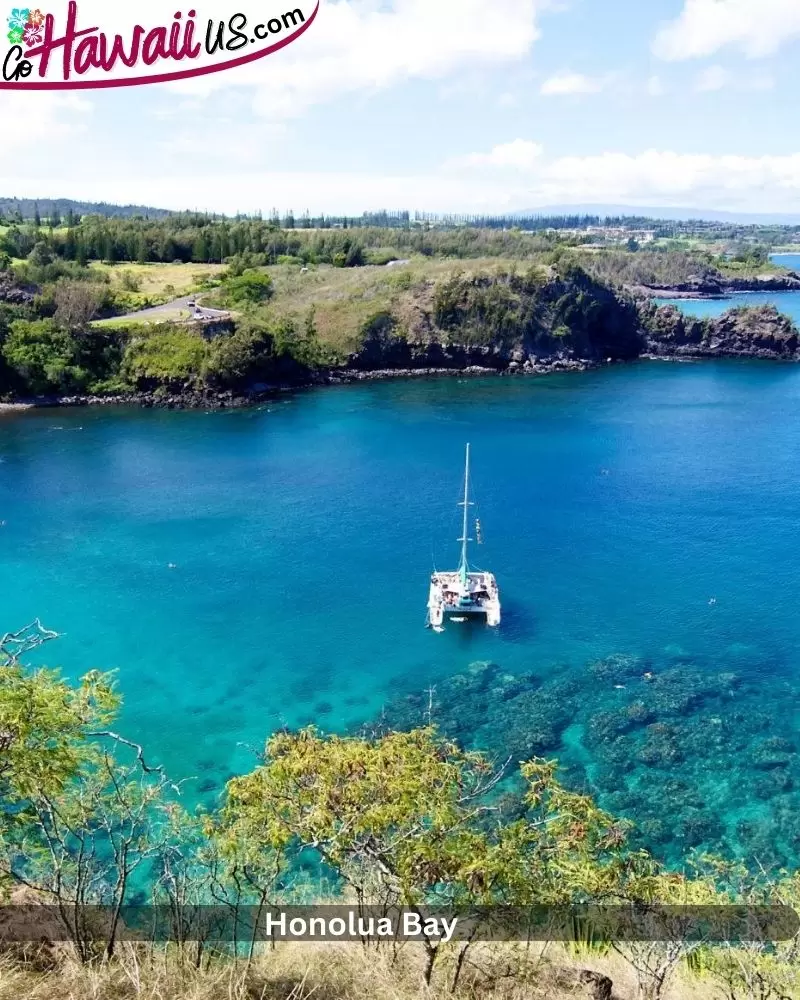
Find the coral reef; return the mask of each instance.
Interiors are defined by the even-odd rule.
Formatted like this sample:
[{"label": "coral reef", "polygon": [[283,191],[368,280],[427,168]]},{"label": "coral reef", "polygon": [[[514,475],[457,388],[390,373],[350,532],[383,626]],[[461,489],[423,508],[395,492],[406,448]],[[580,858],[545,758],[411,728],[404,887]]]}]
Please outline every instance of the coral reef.
[{"label": "coral reef", "polygon": [[[794,713],[786,708],[800,698],[800,688],[787,681],[763,682],[767,666],[752,649],[731,646],[712,661],[696,659],[685,650],[670,647],[650,656],[614,654],[584,665],[558,664],[516,676],[494,662],[475,662],[465,672],[440,680],[434,692],[416,693],[388,701],[380,724],[407,729],[430,719],[446,734],[501,759],[519,761],[536,755],[557,758],[562,765],[565,784],[594,795],[605,808],[636,823],[634,841],[677,863],[692,848],[765,865],[796,865],[800,857],[800,742]],[[511,818],[521,810],[511,779],[497,805]]]}]

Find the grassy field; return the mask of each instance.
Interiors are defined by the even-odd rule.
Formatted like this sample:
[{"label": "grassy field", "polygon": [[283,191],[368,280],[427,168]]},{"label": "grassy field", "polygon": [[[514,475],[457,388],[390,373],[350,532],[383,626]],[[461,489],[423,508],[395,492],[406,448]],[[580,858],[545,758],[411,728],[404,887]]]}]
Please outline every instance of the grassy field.
[{"label": "grassy field", "polygon": [[418,257],[406,265],[349,269],[320,266],[304,273],[296,266],[276,266],[268,269],[274,281],[275,295],[268,308],[271,316],[292,318],[302,326],[313,307],[315,325],[321,342],[338,351],[352,351],[361,346],[363,326],[378,313],[392,311],[407,328],[413,324],[414,315],[430,298],[434,284],[455,274],[487,274],[506,273],[512,269],[527,270],[529,264],[494,258],[470,260],[440,260]]},{"label": "grassy field", "polygon": [[129,292],[132,298],[137,298],[141,306],[161,304],[191,293],[202,287],[204,283],[219,276],[224,269],[224,265],[214,264],[140,264],[130,263],[115,265],[92,263],[92,269],[108,277],[113,288]]}]

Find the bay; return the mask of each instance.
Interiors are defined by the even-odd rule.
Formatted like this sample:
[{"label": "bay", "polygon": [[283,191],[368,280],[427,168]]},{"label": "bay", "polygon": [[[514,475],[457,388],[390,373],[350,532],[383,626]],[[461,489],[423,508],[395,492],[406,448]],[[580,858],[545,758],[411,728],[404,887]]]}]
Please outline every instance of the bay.
[{"label": "bay", "polygon": [[[800,371],[794,366],[724,362],[665,364],[653,362],[548,378],[415,380],[355,385],[288,395],[261,409],[213,413],[94,409],[4,415],[0,427],[0,628],[17,628],[37,616],[65,636],[47,649],[47,660],[75,676],[91,668],[115,669],[126,701],[119,727],[210,804],[229,776],[250,767],[268,734],[282,725],[350,730],[433,686],[445,699],[453,679],[492,661],[502,675],[530,679],[530,692],[556,678],[570,680],[571,700],[548,755],[562,758],[573,780],[635,819],[695,814],[693,801],[664,800],[662,783],[690,776],[705,813],[724,817],[720,825],[679,837],[669,828],[650,837],[663,850],[689,842],[750,851],[783,816],[783,858],[790,852],[796,802],[800,651],[797,459],[800,448]],[[424,629],[429,574],[457,563],[460,476],[466,441],[473,445],[474,487],[486,542],[472,558],[498,575],[505,618],[499,631],[451,626],[441,636]],[[640,704],[644,672],[682,678],[692,669],[692,697],[658,707],[640,730],[644,741],[652,724],[673,726],[680,754],[648,762],[638,743],[631,743],[629,766],[612,766],[601,745],[587,737],[595,720]],[[495,713],[497,733],[481,732],[467,702],[454,708],[465,741],[501,743],[520,722],[521,701]],[[622,681],[586,666],[618,653],[637,658],[636,674]],[[740,686],[697,694],[696,677],[737,673]],[[782,740],[783,761],[765,773],[760,747],[766,739]],[[708,726],[720,717],[715,757],[709,757]],[[648,782],[661,798],[642,805]],[[757,776],[774,783],[757,795]]]}]

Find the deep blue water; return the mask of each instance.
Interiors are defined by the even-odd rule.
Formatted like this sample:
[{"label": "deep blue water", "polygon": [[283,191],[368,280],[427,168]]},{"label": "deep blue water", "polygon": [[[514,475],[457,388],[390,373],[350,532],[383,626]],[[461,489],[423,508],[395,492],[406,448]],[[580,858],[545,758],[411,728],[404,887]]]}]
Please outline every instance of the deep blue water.
[{"label": "deep blue water", "polygon": [[674,305],[688,315],[704,318],[717,317],[734,307],[752,307],[764,305],[771,305],[792,319],[796,324],[800,324],[800,291],[777,291],[773,292],[744,292],[713,299],[657,299],[657,305]]},{"label": "deep blue water", "polygon": [[[730,844],[743,817],[797,816],[793,790],[800,677],[798,456],[800,452],[800,369],[775,363],[652,363],[542,379],[432,380],[360,385],[291,395],[259,410],[211,413],[102,410],[25,413],[0,417],[0,625],[15,629],[39,615],[47,626],[67,633],[47,654],[72,675],[93,668],[116,669],[127,702],[120,726],[179,777],[198,776],[209,796],[229,774],[252,764],[252,751],[282,722],[342,729],[376,716],[384,704],[465,671],[476,661],[493,660],[507,674],[569,679],[576,698],[548,751],[574,765],[575,780],[606,796],[628,787],[628,800],[611,803],[635,816],[637,788],[648,787],[648,767],[665,781],[694,769],[704,782],[704,807],[728,816]],[[689,664],[694,672],[739,671],[747,682],[707,719],[697,714],[711,696],[694,693],[685,708],[663,708],[706,742],[708,727],[720,717],[717,764],[689,748],[683,762],[664,755],[606,764],[577,719],[633,695],[644,667],[628,682],[587,670],[586,662],[621,652],[646,657],[656,673]],[[474,484],[486,541],[474,560],[498,574],[506,611],[499,631],[451,628],[439,636],[423,628],[429,573],[457,560],[458,496],[466,441],[474,449]],[[754,794],[755,741],[770,738],[779,732],[792,746],[780,772],[787,779],[759,798]],[[765,722],[743,744],[733,710]],[[477,723],[463,723],[463,738],[481,740]],[[497,725],[526,726],[525,718],[504,714]],[[661,795],[660,809],[673,812],[681,806]]]}]

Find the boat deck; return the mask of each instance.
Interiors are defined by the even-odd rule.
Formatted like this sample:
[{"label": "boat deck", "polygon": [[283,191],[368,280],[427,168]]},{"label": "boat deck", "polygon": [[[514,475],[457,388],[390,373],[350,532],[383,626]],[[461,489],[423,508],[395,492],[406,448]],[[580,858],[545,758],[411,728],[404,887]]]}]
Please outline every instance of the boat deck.
[{"label": "boat deck", "polygon": [[460,617],[485,616],[487,623],[491,626],[500,625],[501,609],[497,581],[493,574],[486,572],[471,572],[467,574],[465,587],[460,571],[437,573],[432,574],[428,608],[430,624],[434,626],[441,626],[446,617]]}]

